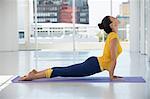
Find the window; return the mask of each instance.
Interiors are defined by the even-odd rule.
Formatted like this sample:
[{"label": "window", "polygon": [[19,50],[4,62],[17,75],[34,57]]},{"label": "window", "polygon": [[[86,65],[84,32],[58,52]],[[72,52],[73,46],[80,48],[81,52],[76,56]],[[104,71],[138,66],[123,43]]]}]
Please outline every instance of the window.
[{"label": "window", "polygon": [[[99,46],[101,42],[104,42],[106,34],[105,35],[104,31],[100,30],[97,26],[98,23],[101,22],[102,18],[107,15],[111,15],[115,16],[120,20],[119,31],[119,37],[120,37],[122,41],[126,41],[127,43],[129,36],[129,4],[128,0],[112,0],[112,4],[111,4],[110,0],[75,0],[75,8],[76,10],[74,14],[73,11],[73,0],[49,0],[52,2],[51,3],[47,2],[48,0],[37,0],[37,24],[38,28],[42,28],[42,30],[38,29],[39,32],[37,38],[38,42],[42,42],[42,44],[50,42],[53,42],[61,44],[69,44],[71,50],[72,49],[74,41],[75,43],[77,48],[75,49],[80,49],[82,42],[84,45],[86,50],[87,49],[100,49],[100,46]],[[30,24],[31,30],[29,34],[34,35],[29,39],[35,40],[34,36],[35,30],[34,31],[35,25],[34,21],[35,19],[35,8],[33,4],[33,8],[29,15],[33,15],[34,16],[30,16],[31,22]],[[91,47],[88,45],[90,41],[94,47]],[[42,36],[40,35],[44,35],[42,39],[38,37]],[[56,39],[52,36],[57,35]],[[47,37],[46,38],[46,34],[41,34],[43,33],[47,33]],[[49,38],[49,41],[44,40]],[[48,31],[46,32],[41,32],[43,31]],[[32,42],[28,41],[30,42],[28,43],[34,43]],[[72,23],[75,21],[75,24]],[[30,2],[33,0],[29,0]],[[73,19],[75,16],[75,20]],[[65,8],[67,9],[62,9]],[[59,36],[62,35],[64,36]]]},{"label": "window", "polygon": [[84,13],[80,13],[81,18],[82,16],[86,16],[88,14]]},{"label": "window", "polygon": [[84,18],[80,18],[80,22],[86,22],[86,19]]}]

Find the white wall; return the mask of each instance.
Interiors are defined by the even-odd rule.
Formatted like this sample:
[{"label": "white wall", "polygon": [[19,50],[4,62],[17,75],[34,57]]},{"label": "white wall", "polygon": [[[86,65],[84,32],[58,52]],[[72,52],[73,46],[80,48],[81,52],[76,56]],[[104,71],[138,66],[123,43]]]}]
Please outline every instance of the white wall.
[{"label": "white wall", "polygon": [[25,23],[24,18],[24,14],[25,16],[24,11],[25,13],[24,6],[25,8],[24,0],[18,0],[18,30],[24,30],[24,21]]},{"label": "white wall", "polygon": [[150,62],[150,0],[130,0],[130,51],[133,52],[138,52],[144,55],[148,55],[149,59]]},{"label": "white wall", "polygon": [[139,24],[140,26],[140,32],[139,30],[140,34],[139,38],[140,40],[140,53],[144,55],[145,53],[146,55],[146,45],[145,40],[146,42],[146,38],[145,35],[146,37],[145,26],[146,28],[145,23],[145,12],[144,5],[145,7],[144,0],[140,0],[140,5],[139,10],[140,20]]},{"label": "white wall", "polygon": [[140,52],[140,40],[139,42],[140,39],[139,37],[140,33],[139,35],[140,31],[140,27],[139,23],[140,19],[139,21],[140,17],[139,12],[139,0],[130,0],[130,35],[129,33],[130,37],[129,40],[130,38],[130,51],[133,52]]},{"label": "white wall", "polygon": [[149,59],[150,62],[150,0],[145,0],[146,2],[145,1],[146,7],[146,14],[147,12],[146,19],[146,26],[147,38],[146,36],[147,42],[147,52]]},{"label": "white wall", "polygon": [[18,36],[17,29],[18,31],[17,26],[17,0],[0,0],[0,51],[14,51],[18,50]]},{"label": "white wall", "polygon": [[[31,26],[33,22],[33,0],[18,0],[18,27],[19,31],[24,31],[25,43],[24,48],[27,49],[25,50],[30,49],[30,40],[31,30]],[[19,51],[21,49],[19,45]]]}]

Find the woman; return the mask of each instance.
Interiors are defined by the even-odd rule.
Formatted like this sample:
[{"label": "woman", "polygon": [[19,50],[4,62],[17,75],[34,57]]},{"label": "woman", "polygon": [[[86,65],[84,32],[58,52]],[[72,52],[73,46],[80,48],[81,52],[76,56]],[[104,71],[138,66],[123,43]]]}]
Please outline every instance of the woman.
[{"label": "woman", "polygon": [[122,51],[118,37],[118,27],[119,21],[115,18],[111,16],[106,16],[106,18],[105,16],[100,24],[98,24],[98,25],[100,29],[104,29],[104,30],[108,35],[106,40],[104,49],[103,56],[99,57],[91,57],[86,60],[87,61],[82,62],[84,63],[76,64],[66,67],[57,67],[49,68],[45,70],[37,72],[36,70],[32,70],[32,71],[28,73],[28,75],[21,77],[20,80],[31,80],[43,78],[51,78],[60,76],[61,77],[78,77],[89,76],[93,74],[101,72],[105,70],[106,70],[109,72],[109,76],[111,80],[114,80],[121,77],[117,76],[114,76],[114,71],[116,66],[117,58]]}]

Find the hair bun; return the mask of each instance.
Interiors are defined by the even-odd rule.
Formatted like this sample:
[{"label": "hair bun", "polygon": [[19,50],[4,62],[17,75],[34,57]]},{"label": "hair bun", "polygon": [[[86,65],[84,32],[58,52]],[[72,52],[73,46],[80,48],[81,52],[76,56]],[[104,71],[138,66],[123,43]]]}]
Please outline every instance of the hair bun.
[{"label": "hair bun", "polygon": [[104,29],[104,27],[102,23],[100,24],[98,24],[98,26],[100,29]]}]

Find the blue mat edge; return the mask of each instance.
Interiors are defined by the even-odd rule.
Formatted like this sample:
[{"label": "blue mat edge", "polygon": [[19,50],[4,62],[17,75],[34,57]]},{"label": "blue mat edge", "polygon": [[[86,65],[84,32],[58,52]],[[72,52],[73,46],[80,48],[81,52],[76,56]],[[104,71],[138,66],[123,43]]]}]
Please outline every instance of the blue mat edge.
[{"label": "blue mat edge", "polygon": [[[126,81],[127,80],[122,81],[124,80],[119,80],[113,81],[107,80],[110,78],[108,77],[65,77],[51,78],[52,79],[47,78],[45,79],[44,77],[44,79],[29,81],[18,81],[18,80],[20,76],[15,77],[13,80],[12,78],[12,83],[55,83],[53,82],[60,83],[65,82],[67,83],[74,82],[78,83],[76,82],[87,83],[144,83],[146,82],[143,77],[139,76],[129,77],[123,77],[127,79],[133,78],[135,79],[136,77],[136,82],[135,80],[131,81],[133,80],[129,81],[128,80]],[[95,80],[100,80],[100,78],[104,78],[103,79],[102,81],[97,81]]]}]

